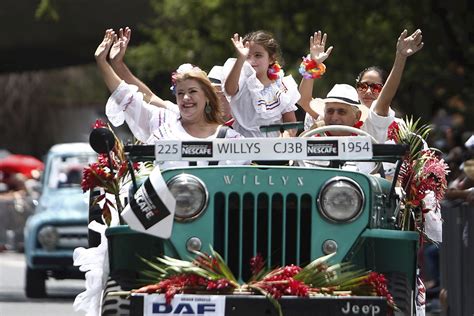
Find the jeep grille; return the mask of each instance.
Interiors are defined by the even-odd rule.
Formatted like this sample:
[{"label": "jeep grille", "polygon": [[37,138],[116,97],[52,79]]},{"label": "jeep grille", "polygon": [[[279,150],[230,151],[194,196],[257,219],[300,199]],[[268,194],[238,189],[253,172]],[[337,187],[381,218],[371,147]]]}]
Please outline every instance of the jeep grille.
[{"label": "jeep grille", "polygon": [[291,264],[302,265],[309,263],[310,259],[311,247],[312,199],[309,194],[304,194],[299,198],[294,194],[283,195],[278,193],[271,195],[261,193],[257,195],[250,193],[241,194],[233,193],[227,195],[223,193],[216,193],[214,197],[215,210],[214,249],[222,255],[237,278],[241,280],[247,280],[250,276],[250,259],[258,253],[265,259],[268,267],[273,267]]}]

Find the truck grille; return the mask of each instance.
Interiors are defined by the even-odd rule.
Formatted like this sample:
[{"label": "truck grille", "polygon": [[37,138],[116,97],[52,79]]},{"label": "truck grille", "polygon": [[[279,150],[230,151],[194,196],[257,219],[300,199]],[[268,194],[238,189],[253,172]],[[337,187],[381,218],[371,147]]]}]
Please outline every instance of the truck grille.
[{"label": "truck grille", "polygon": [[[88,248],[88,229],[86,225],[76,226],[56,226],[56,231],[58,235],[58,239],[56,245],[56,250],[72,250],[78,247],[83,247]],[[37,239],[37,247],[42,248],[41,243]]]},{"label": "truck grille", "polygon": [[214,236],[214,249],[222,255],[236,277],[241,280],[246,280],[251,276],[250,267],[250,259],[257,254],[261,254],[268,267],[274,267],[292,264],[304,265],[310,262],[311,247],[312,197],[308,194],[303,194],[300,198],[295,194],[283,195],[278,193],[271,195],[264,193],[257,194],[247,193],[242,195],[235,193],[226,194],[218,192],[214,196],[215,215]]},{"label": "truck grille", "polygon": [[59,235],[58,248],[67,249],[73,249],[77,247],[88,247],[88,230],[87,226],[61,226],[56,228]]}]

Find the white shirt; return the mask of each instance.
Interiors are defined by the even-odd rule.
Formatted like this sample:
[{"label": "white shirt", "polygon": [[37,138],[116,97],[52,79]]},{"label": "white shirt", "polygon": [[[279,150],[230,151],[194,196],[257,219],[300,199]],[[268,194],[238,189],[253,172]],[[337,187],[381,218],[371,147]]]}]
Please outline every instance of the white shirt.
[{"label": "white shirt", "polygon": [[[147,103],[143,101],[143,94],[138,91],[138,87],[133,85],[127,84],[123,80],[109,98],[106,105],[106,114],[108,118],[114,126],[121,126],[125,121],[136,138],[146,144],[154,144],[158,139],[181,140],[210,140],[216,138],[221,127],[217,128],[215,133],[205,138],[198,138],[191,135],[184,129],[179,118],[179,107],[171,102],[167,102],[167,108],[161,108]],[[161,169],[173,167],[189,166],[188,161],[167,161],[158,163]],[[245,161],[219,161],[218,165],[237,165],[248,164],[251,162]],[[226,132],[225,138],[241,138],[242,136],[237,132],[229,128]],[[208,161],[198,161],[197,166],[208,165]]]},{"label": "white shirt", "polygon": [[[216,139],[220,129],[224,127],[219,126],[214,134],[209,136],[205,138],[198,138],[188,134],[184,128],[179,120],[174,124],[166,124],[162,125],[159,129],[154,131],[153,134],[152,139],[156,140],[163,139],[184,140],[188,141],[199,140],[209,140]],[[165,169],[173,167],[181,167],[190,165],[188,161],[160,161],[162,162],[157,162],[161,169]],[[235,165],[250,164],[250,161],[244,161],[226,160],[224,161],[219,161],[217,165]],[[230,139],[243,138],[240,134],[234,130],[230,128],[228,128],[224,137],[224,138]],[[196,164],[198,166],[206,166],[210,163],[207,161],[197,161]],[[151,143],[153,141],[150,139]]]},{"label": "white shirt", "polygon": [[[282,114],[298,110],[295,104],[300,98],[298,87],[292,76],[280,77],[271,84],[267,86],[263,85],[256,76],[256,72],[248,62],[244,62],[239,80],[239,90],[235,95],[228,97],[230,104],[232,115],[235,120],[233,128],[245,137],[279,137],[279,132],[262,133],[258,128],[263,125],[282,123]],[[236,60],[235,58],[229,58],[223,66],[224,80],[223,86],[225,86],[225,81],[233,66]]]}]

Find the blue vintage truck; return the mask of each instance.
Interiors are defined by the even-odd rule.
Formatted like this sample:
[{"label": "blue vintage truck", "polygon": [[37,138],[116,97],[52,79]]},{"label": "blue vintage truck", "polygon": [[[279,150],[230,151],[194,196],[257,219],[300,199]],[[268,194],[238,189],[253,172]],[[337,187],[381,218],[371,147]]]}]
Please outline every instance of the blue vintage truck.
[{"label": "blue vintage truck", "polygon": [[41,179],[41,194],[33,215],[28,218],[24,230],[26,267],[25,276],[25,293],[27,297],[36,298],[43,297],[47,294],[45,281],[49,278],[62,279],[75,279],[84,277],[83,273],[73,266],[73,252],[76,247],[88,246],[88,202],[85,198],[80,185],[83,167],[97,159],[97,155],[92,149],[88,143],[64,143],[55,145],[48,151],[45,161],[45,169]]}]

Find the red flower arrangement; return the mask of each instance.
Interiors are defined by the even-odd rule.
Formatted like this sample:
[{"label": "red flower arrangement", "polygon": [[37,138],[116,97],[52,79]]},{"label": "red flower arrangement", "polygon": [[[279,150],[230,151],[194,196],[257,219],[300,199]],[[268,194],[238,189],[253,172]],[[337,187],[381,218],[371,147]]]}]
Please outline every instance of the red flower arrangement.
[{"label": "red flower arrangement", "polygon": [[212,255],[198,252],[195,261],[184,261],[168,257],[158,258],[159,263],[141,259],[154,270],[141,272],[151,282],[158,280],[158,283],[147,285],[131,292],[138,293],[165,293],[166,303],[170,304],[175,294],[192,293],[220,294],[243,293],[259,293],[265,295],[273,304],[281,314],[281,307],[277,300],[286,295],[305,297],[320,295],[326,295],[345,296],[349,295],[380,296],[385,296],[390,307],[397,309],[392,296],[388,291],[386,278],[382,275],[374,272],[352,271],[353,267],[348,263],[342,263],[330,266],[327,262],[334,254],[328,255],[315,260],[303,268],[295,265],[290,265],[273,269],[265,269],[265,263],[259,254],[250,260],[251,270],[253,274],[247,283],[239,284],[234,276],[219,254],[212,249]]},{"label": "red flower arrangement", "polygon": [[[103,202],[102,213],[104,220],[109,226],[112,218],[111,210],[115,210],[120,214],[123,207],[119,197],[121,188],[128,180],[127,176],[129,175],[128,163],[125,157],[123,145],[114,133],[115,141],[115,146],[109,154],[98,154],[98,161],[84,168],[83,173],[83,178],[81,184],[83,192],[93,189],[98,188],[102,189],[100,195],[95,199],[94,204]],[[104,122],[97,119],[92,128],[108,128],[113,132],[111,128]],[[133,163],[133,169],[138,170],[138,163]],[[112,194],[113,199],[110,198]]]},{"label": "red flower arrangement", "polygon": [[430,126],[425,125],[418,127],[419,120],[406,119],[402,124],[398,124],[395,120],[390,126],[388,132],[388,139],[398,143],[410,145],[410,150],[406,155],[403,161],[400,171],[399,183],[405,194],[403,201],[403,211],[399,220],[400,227],[405,230],[418,230],[423,233],[424,214],[432,210],[425,207],[424,199],[430,192],[434,192],[436,209],[439,210],[439,204],[443,197],[447,189],[447,181],[446,177],[449,172],[448,165],[437,154],[436,150],[428,147],[425,140],[431,130]]}]

